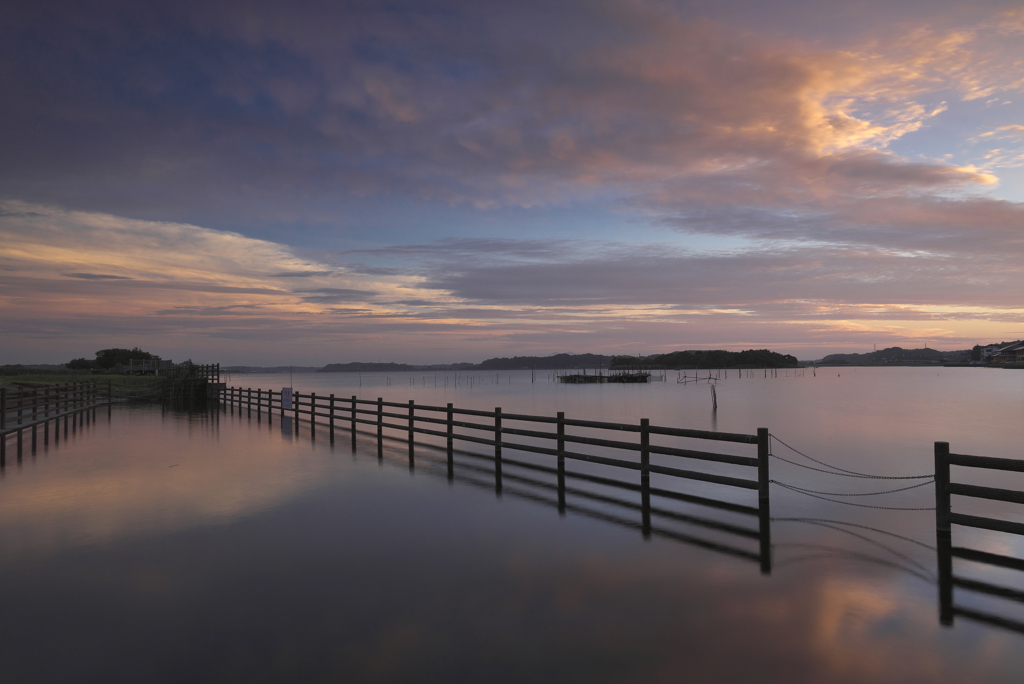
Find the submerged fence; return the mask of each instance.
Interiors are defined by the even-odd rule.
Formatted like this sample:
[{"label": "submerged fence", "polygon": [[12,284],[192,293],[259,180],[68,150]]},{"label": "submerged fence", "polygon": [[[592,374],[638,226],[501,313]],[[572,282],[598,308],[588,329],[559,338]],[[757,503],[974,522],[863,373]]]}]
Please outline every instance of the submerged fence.
[{"label": "submerged fence", "polygon": [[112,397],[112,386],[109,382],[104,384],[94,383],[68,383],[37,388],[0,389],[0,467],[5,467],[8,435],[16,434],[16,445],[18,457],[22,454],[25,430],[30,432],[32,450],[36,448],[41,432],[44,446],[49,443],[51,421],[53,425],[53,440],[60,440],[60,423],[63,418],[64,436],[86,422],[95,418],[95,410],[98,406],[107,405],[109,414]]},{"label": "submerged fence", "polygon": [[[771,571],[769,484],[769,436],[767,428],[759,428],[756,434],[737,434],[654,426],[646,418],[635,424],[569,419],[560,411],[555,417],[505,413],[500,407],[490,411],[418,404],[411,400],[406,403],[338,397],[233,387],[222,389],[221,398],[227,405],[260,417],[277,412],[281,418],[294,419],[296,431],[300,420],[305,420],[314,439],[318,429],[325,429],[333,443],[336,429],[347,428],[354,444],[359,425],[373,427],[381,454],[385,430],[397,431],[408,443],[411,466],[416,434],[442,438],[447,450],[449,474],[453,472],[456,441],[492,447],[494,486],[499,492],[510,475],[503,474],[503,465],[556,475],[559,507],[565,507],[566,478],[638,490],[641,495],[642,529],[649,534],[652,495],[759,517],[757,531],[694,518],[695,522],[724,532],[756,537],[760,544],[756,558],[765,574]],[[757,492],[756,508],[651,486],[651,474],[704,482]],[[665,436],[748,445],[756,450],[756,456],[737,455],[655,444],[651,439]],[[652,456],[678,458],[755,470],[746,477],[689,469],[652,461]],[[567,460],[637,473],[639,482],[627,483],[592,473],[567,471]],[[554,459],[554,464],[507,457],[507,451],[536,454]],[[578,451],[574,445],[596,447],[612,453],[608,456]],[[635,442],[605,437],[608,432],[635,435]]]},{"label": "submerged fence", "polygon": [[1024,622],[956,605],[954,601],[954,586],[986,595],[1024,603],[1024,591],[953,575],[953,559],[957,558],[1002,568],[1024,571],[1024,559],[1017,558],[978,550],[952,546],[952,524],[1024,536],[1024,523],[952,512],[951,494],[988,500],[1024,504],[1024,492],[998,488],[951,482],[951,465],[1011,472],[1024,472],[1024,460],[976,456],[950,453],[948,442],[935,442],[936,521],[938,548],[940,623],[951,626],[956,616],[1024,633]]}]

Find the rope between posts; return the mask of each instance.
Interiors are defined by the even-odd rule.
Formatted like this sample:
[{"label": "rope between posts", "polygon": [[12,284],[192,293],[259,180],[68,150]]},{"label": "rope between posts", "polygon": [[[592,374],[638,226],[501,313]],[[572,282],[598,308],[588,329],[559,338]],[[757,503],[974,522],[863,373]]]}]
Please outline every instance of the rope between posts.
[{"label": "rope between posts", "polygon": [[904,491],[917,488],[931,484],[932,481],[926,481],[921,483],[900,488],[876,492],[858,493],[847,493],[827,492],[807,489],[793,485],[787,485],[775,480],[770,481],[804,493],[811,493],[829,496],[852,497],[880,495]]},{"label": "rope between posts", "polygon": [[872,479],[891,479],[895,480],[904,479],[933,479],[935,474],[930,474],[906,476],[889,476],[866,474],[840,468],[814,458],[796,449],[784,442],[773,434],[770,434],[770,438],[778,442],[785,447],[809,460],[832,470],[830,471],[825,471],[784,459],[773,454],[769,454],[773,457],[791,464],[830,474]]},{"label": "rope between posts", "polygon": [[[876,509],[887,510],[922,511],[935,510],[935,507],[899,507],[881,506],[866,504],[860,504],[852,502],[829,498],[812,493],[775,480],[770,480],[770,482],[799,493],[819,499],[851,506]],[[927,482],[922,484],[928,484]]]}]

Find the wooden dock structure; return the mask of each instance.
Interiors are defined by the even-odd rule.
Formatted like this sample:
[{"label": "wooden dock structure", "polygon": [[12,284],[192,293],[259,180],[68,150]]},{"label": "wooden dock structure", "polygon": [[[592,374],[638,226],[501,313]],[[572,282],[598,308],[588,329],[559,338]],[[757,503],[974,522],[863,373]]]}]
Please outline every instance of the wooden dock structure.
[{"label": "wooden dock structure", "polygon": [[588,375],[585,372],[580,374],[563,374],[557,376],[559,382],[573,384],[627,383],[647,383],[651,381],[651,373],[644,371],[636,372],[625,371],[607,374],[600,373]]}]

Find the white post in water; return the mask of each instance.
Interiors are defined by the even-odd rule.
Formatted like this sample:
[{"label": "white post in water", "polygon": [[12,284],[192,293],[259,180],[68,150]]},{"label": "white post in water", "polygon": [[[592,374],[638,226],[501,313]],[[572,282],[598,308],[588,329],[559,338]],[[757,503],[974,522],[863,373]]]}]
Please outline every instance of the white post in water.
[{"label": "white post in water", "polygon": [[282,410],[292,410],[293,408],[292,399],[293,387],[286,387],[282,389],[281,398],[282,396]]}]

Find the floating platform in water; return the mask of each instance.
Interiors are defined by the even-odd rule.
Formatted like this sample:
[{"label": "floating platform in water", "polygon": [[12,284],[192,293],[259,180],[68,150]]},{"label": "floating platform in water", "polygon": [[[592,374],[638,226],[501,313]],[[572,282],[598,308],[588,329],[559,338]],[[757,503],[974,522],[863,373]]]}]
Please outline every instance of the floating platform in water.
[{"label": "floating platform in water", "polygon": [[581,384],[606,383],[645,383],[650,382],[651,374],[648,372],[625,372],[608,375],[598,374],[594,375],[578,374],[558,376],[559,381],[564,383]]}]

